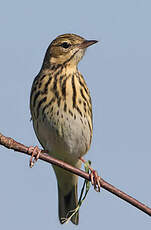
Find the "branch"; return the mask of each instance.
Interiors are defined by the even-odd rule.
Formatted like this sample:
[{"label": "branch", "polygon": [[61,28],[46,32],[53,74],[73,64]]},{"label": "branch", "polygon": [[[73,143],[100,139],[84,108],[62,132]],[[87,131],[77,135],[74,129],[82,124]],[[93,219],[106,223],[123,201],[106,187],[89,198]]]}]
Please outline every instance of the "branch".
[{"label": "branch", "polygon": [[[127,194],[123,192],[118,189],[101,178],[100,181],[101,187],[115,195],[129,203],[142,211],[150,216],[151,216],[151,208],[148,207],[144,204],[135,199]],[[54,158],[50,156],[42,150],[42,151],[39,156],[39,159],[58,166],[81,177],[90,181],[91,179],[89,174],[64,162],[60,160]],[[9,137],[6,137],[0,133],[0,145],[2,145],[6,147],[7,148],[12,149],[15,151],[21,152],[31,156],[32,152],[29,151],[29,147],[26,146],[20,143]]]}]

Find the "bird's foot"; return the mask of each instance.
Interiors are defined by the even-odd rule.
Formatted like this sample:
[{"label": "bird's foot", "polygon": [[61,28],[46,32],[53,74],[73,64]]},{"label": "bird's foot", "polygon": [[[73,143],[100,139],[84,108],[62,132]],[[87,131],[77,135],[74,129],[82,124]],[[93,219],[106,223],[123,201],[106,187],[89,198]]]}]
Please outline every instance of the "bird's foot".
[{"label": "bird's foot", "polygon": [[101,183],[101,179],[99,175],[98,177],[98,174],[96,170],[92,170],[90,174],[91,182],[94,187],[94,189],[98,192],[100,192]]},{"label": "bird's foot", "polygon": [[[94,189],[98,192],[100,192],[101,184],[101,177],[99,176],[98,175],[97,171],[93,169],[89,164],[88,167],[89,168],[91,172],[90,173],[90,177],[91,183],[94,187]],[[81,156],[80,159],[83,163],[87,163],[86,162]]]},{"label": "bird's foot", "polygon": [[31,146],[28,148],[28,152],[32,155],[31,156],[29,163],[30,168],[32,168],[39,158],[39,156],[41,152],[41,151],[38,147],[38,146],[33,147],[35,146]]}]

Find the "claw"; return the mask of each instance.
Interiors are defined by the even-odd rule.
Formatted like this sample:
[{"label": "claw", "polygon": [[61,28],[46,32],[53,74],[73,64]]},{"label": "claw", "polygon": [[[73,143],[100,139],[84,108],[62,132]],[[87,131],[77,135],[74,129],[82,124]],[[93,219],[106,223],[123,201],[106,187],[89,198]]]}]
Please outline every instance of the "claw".
[{"label": "claw", "polygon": [[98,192],[100,192],[101,182],[100,184],[101,179],[99,175],[98,177],[98,174],[96,170],[92,170],[90,174],[91,182],[94,187],[94,189]]},{"label": "claw", "polygon": [[41,150],[37,147],[39,146],[32,147],[34,146],[30,146],[28,149],[28,152],[31,153],[32,153],[31,156],[29,163],[30,168],[32,168],[39,158],[39,156],[41,152]]},{"label": "claw", "polygon": [[[88,166],[91,172],[90,175],[91,183],[94,187],[95,191],[100,192],[101,184],[101,177],[99,176],[98,175],[97,171],[92,168],[93,167]],[[81,157],[80,156],[80,160],[84,163],[87,162]]]}]

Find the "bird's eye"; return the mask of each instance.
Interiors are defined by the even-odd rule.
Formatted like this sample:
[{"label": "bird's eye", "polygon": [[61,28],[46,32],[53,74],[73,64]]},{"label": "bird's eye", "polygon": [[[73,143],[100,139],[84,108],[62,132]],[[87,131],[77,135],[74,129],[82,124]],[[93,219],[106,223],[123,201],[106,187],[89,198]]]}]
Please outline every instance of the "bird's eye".
[{"label": "bird's eye", "polygon": [[68,49],[71,45],[71,44],[67,42],[63,42],[63,44],[62,42],[60,46],[66,49],[67,47]]}]

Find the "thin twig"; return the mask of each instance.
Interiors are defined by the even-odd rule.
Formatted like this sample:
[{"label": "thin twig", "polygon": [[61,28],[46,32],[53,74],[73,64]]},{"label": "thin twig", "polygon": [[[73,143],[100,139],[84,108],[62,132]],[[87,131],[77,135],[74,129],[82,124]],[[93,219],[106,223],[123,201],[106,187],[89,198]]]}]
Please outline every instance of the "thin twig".
[{"label": "thin twig", "polygon": [[[110,192],[134,206],[150,216],[151,216],[151,208],[148,207],[144,204],[140,202],[134,198],[121,191],[101,178],[100,181],[101,187]],[[78,175],[79,176],[90,181],[91,179],[89,174],[64,162],[60,160],[53,158],[46,153],[42,150],[42,151],[39,156],[39,159],[58,166],[65,169],[66,170]],[[2,145],[10,149],[12,149],[16,151],[24,153],[31,156],[32,152],[29,151],[29,147],[26,146],[20,143],[9,137],[6,137],[0,133],[0,145]]]}]

